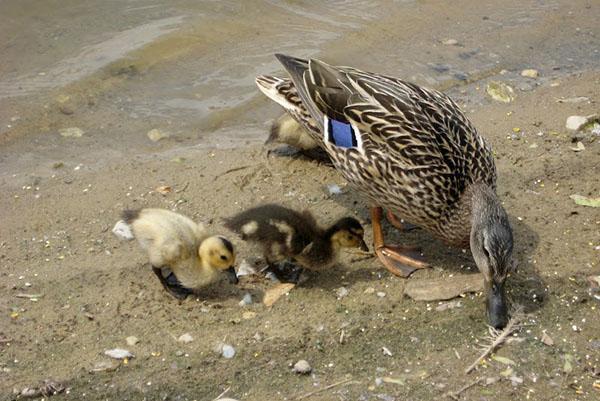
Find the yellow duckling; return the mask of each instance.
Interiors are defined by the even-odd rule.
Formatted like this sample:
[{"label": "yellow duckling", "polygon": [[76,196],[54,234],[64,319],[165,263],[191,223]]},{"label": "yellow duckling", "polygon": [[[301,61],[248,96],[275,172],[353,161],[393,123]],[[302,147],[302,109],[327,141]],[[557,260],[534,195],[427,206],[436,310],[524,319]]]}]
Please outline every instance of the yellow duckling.
[{"label": "yellow duckling", "polygon": [[[227,272],[231,283],[237,283],[238,279],[234,268],[235,256],[233,245],[228,239],[222,236],[209,236],[203,226],[180,214],[162,209],[147,208],[139,210],[125,210],[122,215],[124,222],[131,231],[129,239],[136,238],[141,246],[147,253],[154,272],[165,289],[176,298],[184,299],[195,290],[205,286],[217,280],[222,272]],[[163,275],[163,268],[170,268],[171,274]]]}]

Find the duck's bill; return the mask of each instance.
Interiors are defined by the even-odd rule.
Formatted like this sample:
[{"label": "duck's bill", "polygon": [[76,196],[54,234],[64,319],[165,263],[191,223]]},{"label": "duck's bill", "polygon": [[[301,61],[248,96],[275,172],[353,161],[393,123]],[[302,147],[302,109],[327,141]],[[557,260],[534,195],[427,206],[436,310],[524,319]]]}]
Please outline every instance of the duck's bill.
[{"label": "duck's bill", "polygon": [[239,281],[234,267],[232,266],[230,266],[226,271],[229,281],[232,284],[237,284]]},{"label": "duck's bill", "polygon": [[369,251],[369,248],[365,241],[362,238],[361,241],[359,245],[359,249],[362,251],[367,252]]},{"label": "duck's bill", "polygon": [[503,284],[499,286],[492,286],[488,289],[487,296],[487,308],[489,323],[491,326],[497,329],[502,329],[507,325],[509,318],[506,296],[504,290],[504,286]]}]

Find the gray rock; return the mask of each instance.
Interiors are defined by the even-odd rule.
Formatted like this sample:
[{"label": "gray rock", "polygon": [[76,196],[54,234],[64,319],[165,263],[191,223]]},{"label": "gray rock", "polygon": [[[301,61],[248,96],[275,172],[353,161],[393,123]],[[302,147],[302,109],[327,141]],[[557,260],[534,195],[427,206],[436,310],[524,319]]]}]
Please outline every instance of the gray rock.
[{"label": "gray rock", "polygon": [[294,372],[300,374],[308,374],[312,372],[312,368],[309,363],[305,360],[300,360],[294,365],[293,370]]}]

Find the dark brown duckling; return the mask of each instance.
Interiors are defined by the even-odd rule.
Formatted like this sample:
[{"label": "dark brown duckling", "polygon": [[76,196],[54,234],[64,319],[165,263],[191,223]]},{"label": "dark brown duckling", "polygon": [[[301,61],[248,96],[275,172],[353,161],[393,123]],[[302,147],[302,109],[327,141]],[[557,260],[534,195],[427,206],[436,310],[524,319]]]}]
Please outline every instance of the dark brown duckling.
[{"label": "dark brown duckling", "polygon": [[321,270],[331,266],[336,262],[341,248],[358,248],[368,252],[368,248],[363,239],[364,229],[356,219],[351,217],[343,217],[326,229],[319,226],[312,214],[308,211],[299,212],[276,204],[266,204],[242,212],[226,220],[224,226],[241,235],[243,240],[259,243],[263,248],[263,254],[271,270],[276,268],[275,263],[290,259],[302,267],[311,270]]}]

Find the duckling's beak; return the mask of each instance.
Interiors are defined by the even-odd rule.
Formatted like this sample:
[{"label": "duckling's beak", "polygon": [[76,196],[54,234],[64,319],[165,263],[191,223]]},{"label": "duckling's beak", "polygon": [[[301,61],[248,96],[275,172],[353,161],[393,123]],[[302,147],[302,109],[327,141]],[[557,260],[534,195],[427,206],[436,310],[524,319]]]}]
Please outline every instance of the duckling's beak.
[{"label": "duckling's beak", "polygon": [[365,239],[361,239],[360,241],[359,248],[362,251],[367,252],[369,251],[369,247],[368,246],[364,240]]},{"label": "duckling's beak", "polygon": [[232,284],[238,284],[239,280],[236,273],[234,266],[231,266],[226,270],[229,281]]},{"label": "duckling's beak", "polygon": [[487,308],[489,321],[489,325],[497,329],[501,329],[505,327],[508,322],[509,317],[508,310],[504,288],[504,283],[498,284],[492,283],[488,289],[487,296]]}]

